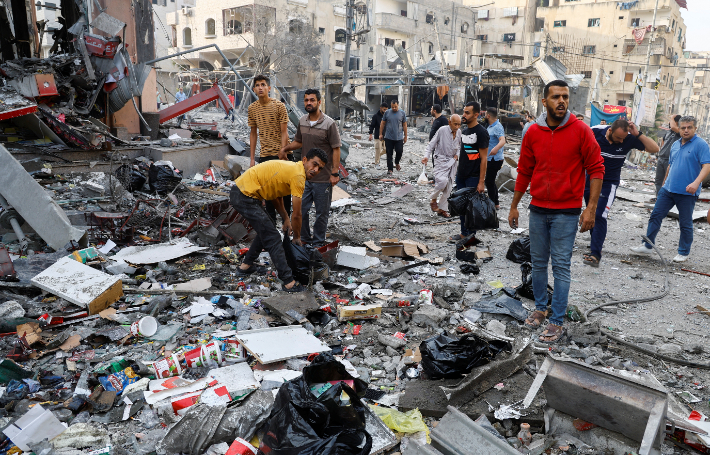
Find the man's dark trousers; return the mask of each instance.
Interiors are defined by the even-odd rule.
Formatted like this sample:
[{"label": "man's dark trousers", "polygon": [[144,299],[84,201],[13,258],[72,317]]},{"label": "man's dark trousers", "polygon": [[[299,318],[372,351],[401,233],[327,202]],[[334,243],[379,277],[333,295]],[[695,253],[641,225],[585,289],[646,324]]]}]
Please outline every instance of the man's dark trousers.
[{"label": "man's dark trousers", "polygon": [[253,265],[264,248],[268,252],[272,262],[276,269],[280,280],[287,284],[294,280],[292,272],[287,263],[281,237],[273,221],[266,212],[262,205],[262,201],[245,195],[241,192],[237,186],[233,186],[230,192],[230,203],[250,224],[256,230],[256,236],[244,258],[242,263]]}]

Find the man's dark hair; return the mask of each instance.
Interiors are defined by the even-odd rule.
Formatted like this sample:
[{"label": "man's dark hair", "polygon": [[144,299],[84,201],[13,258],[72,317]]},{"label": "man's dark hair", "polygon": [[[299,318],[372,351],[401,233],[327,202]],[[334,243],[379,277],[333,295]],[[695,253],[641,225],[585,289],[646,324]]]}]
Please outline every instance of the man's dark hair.
[{"label": "man's dark hair", "polygon": [[480,113],[481,109],[480,103],[473,101],[466,103],[465,107],[472,107],[474,113]]},{"label": "man's dark hair", "polygon": [[440,114],[442,112],[442,108],[440,104],[433,104],[432,109],[435,112]]},{"label": "man's dark hair", "polygon": [[307,161],[317,157],[323,161],[323,163],[327,164],[328,162],[328,158],[327,153],[323,150],[319,148],[311,148],[306,154]]},{"label": "man's dark hair", "polygon": [[265,81],[266,85],[269,86],[270,86],[270,79],[266,76],[262,74],[259,74],[254,77],[254,84],[255,86],[257,82],[261,81]]},{"label": "man's dark hair", "polygon": [[544,87],[543,96],[545,98],[547,98],[550,88],[551,87],[555,86],[556,87],[569,87],[568,83],[562,80],[554,80],[550,82]]},{"label": "man's dark hair", "polygon": [[490,107],[489,108],[485,111],[493,117],[496,118],[498,117],[498,110],[494,107]]},{"label": "man's dark hair", "polygon": [[683,117],[679,114],[674,117],[674,122],[675,120],[676,125],[679,125],[680,119]]},{"label": "man's dark hair", "polygon": [[399,104],[398,98],[397,100],[396,98],[392,100],[391,99],[390,104]]},{"label": "man's dark hair", "polygon": [[620,128],[624,130],[626,132],[628,132],[629,128],[629,122],[625,119],[619,118],[612,123],[610,128],[612,133],[618,129]]},{"label": "man's dark hair", "polygon": [[314,88],[308,88],[310,89],[306,89],[304,93],[304,97],[307,95],[315,95],[318,102],[319,101],[321,100],[321,96],[320,91]]},{"label": "man's dark hair", "polygon": [[381,107],[383,107],[388,108],[389,106],[386,102],[382,102],[380,106]]},{"label": "man's dark hair", "polygon": [[688,116],[684,116],[680,119],[679,123],[693,123],[693,127],[697,127],[697,121],[696,117],[687,115]]}]

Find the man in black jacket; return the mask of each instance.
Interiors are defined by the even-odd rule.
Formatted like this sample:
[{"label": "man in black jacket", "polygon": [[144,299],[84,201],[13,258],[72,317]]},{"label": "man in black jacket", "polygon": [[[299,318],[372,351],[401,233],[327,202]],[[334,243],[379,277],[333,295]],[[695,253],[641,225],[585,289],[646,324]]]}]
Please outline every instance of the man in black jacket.
[{"label": "man in black jacket", "polygon": [[377,112],[373,116],[369,128],[369,140],[372,141],[374,132],[375,150],[375,165],[379,165],[380,157],[386,153],[386,149],[384,143],[384,141],[379,138],[380,125],[384,114],[388,108],[388,104],[383,102]]},{"label": "man in black jacket", "polygon": [[434,118],[430,132],[429,137],[429,141],[431,141],[440,127],[449,125],[447,117],[442,114],[442,107],[438,104],[434,104],[431,109],[431,113]]}]

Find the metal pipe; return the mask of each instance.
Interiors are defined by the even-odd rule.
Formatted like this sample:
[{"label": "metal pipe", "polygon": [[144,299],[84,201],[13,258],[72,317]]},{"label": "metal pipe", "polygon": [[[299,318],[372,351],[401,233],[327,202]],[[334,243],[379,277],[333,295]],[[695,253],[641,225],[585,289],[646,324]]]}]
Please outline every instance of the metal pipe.
[{"label": "metal pipe", "polygon": [[347,0],[346,7],[346,24],[345,31],[346,35],[345,52],[343,63],[343,73],[341,89],[341,99],[339,99],[339,111],[340,115],[339,130],[340,137],[342,137],[344,124],[345,122],[346,108],[343,102],[342,97],[348,86],[348,93],[350,93],[349,82],[350,56],[351,50],[352,30],[353,16],[354,0]]},{"label": "metal pipe", "polygon": [[[22,251],[26,250],[28,246],[29,240],[25,235],[21,228],[20,224],[15,216],[9,217],[9,221],[20,243],[21,249]],[[0,205],[5,211],[9,213],[11,207],[5,198],[0,194]]]}]

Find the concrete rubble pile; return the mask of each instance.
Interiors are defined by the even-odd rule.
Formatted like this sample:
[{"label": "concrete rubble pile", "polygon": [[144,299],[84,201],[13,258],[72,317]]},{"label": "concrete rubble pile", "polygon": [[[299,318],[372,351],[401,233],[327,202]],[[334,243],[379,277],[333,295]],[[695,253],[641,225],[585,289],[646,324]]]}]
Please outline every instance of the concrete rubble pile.
[{"label": "concrete rubble pile", "polygon": [[[510,245],[525,234],[505,227],[480,233],[477,242],[446,243],[460,221],[432,216],[425,203],[429,185],[417,185],[423,144],[412,145],[395,179],[371,165],[372,145],[354,133],[346,137],[351,146],[345,174],[333,193],[328,242],[321,249],[305,293],[286,294],[266,252],[259,259],[269,273],[238,278],[235,271],[253,236],[253,229],[230,205],[227,197],[236,177],[249,167],[245,143],[232,144],[232,152],[188,175],[167,160],[127,159],[110,171],[63,174],[41,168],[16,180],[23,192],[41,190],[49,200],[33,206],[14,186],[3,185],[2,238],[0,245],[0,400],[1,454],[71,455],[78,454],[445,454],[641,454],[708,453],[710,443],[707,342],[708,310],[683,316],[672,330],[657,320],[654,335],[635,329],[633,320],[651,304],[610,306],[585,318],[585,309],[624,298],[623,292],[654,294],[662,284],[662,273],[652,260],[612,272],[614,285],[601,285],[597,276],[574,285],[567,317],[568,336],[557,345],[543,345],[522,322],[534,305],[526,288],[526,266],[505,258]],[[710,295],[708,283],[695,282],[694,306]],[[629,166],[623,178],[640,182],[649,176]],[[21,175],[21,164],[5,151],[1,161]],[[640,222],[627,216],[647,209],[628,204],[626,220],[634,230]],[[218,122],[221,131],[232,127],[207,109],[203,120]],[[510,159],[505,179],[515,179],[515,159]],[[42,228],[42,224],[66,228],[61,235]],[[704,334],[701,338],[685,337],[683,330]],[[573,279],[580,275],[581,265],[573,267]],[[501,194],[503,206],[511,195]]]}]

